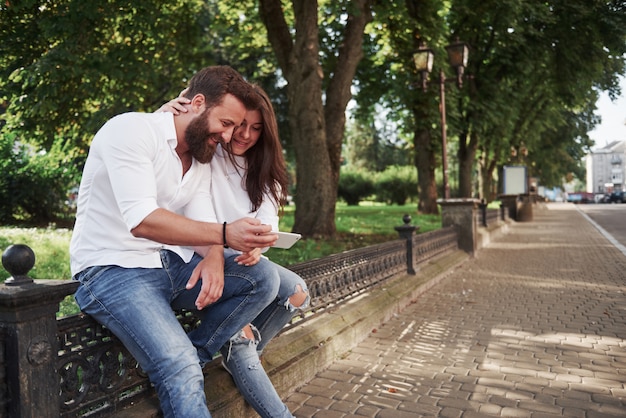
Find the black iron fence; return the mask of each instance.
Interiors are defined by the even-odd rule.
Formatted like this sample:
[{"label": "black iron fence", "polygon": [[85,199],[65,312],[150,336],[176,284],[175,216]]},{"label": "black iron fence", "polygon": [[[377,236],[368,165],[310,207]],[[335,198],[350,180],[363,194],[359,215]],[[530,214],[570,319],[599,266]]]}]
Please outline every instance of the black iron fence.
[{"label": "black iron fence", "polygon": [[[0,295],[0,338],[4,350],[0,350],[0,417],[105,417],[154,393],[146,376],[122,344],[105,328],[88,316],[81,314],[56,320],[54,316],[61,298],[74,292],[78,284],[67,281],[48,281],[44,280],[17,286],[5,286]],[[287,327],[294,327],[400,274],[414,273],[413,268],[428,260],[458,248],[458,228],[447,227],[436,231],[416,235],[411,232],[394,241],[349,251],[294,265],[289,267],[307,281],[312,303]],[[190,312],[179,312],[179,318],[185,329],[191,329],[198,320]],[[57,286],[55,297],[50,297],[50,286]],[[41,310],[40,300],[46,300],[49,308]],[[39,376],[48,376],[51,381],[41,380]],[[57,335],[48,340],[45,335]],[[29,298],[37,303],[28,302]]]}]

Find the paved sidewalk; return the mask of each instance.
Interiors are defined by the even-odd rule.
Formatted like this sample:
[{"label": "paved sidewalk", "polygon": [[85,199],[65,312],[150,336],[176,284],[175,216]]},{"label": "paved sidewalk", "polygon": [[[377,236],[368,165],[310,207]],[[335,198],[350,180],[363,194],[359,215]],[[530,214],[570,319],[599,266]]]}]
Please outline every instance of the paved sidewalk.
[{"label": "paved sidewalk", "polygon": [[626,417],[626,257],[614,247],[571,204],[549,204],[535,209],[533,222],[513,224],[510,232],[489,245],[416,300],[393,319],[371,333],[362,343],[285,400],[296,417],[375,417],[379,418],[440,417]]}]

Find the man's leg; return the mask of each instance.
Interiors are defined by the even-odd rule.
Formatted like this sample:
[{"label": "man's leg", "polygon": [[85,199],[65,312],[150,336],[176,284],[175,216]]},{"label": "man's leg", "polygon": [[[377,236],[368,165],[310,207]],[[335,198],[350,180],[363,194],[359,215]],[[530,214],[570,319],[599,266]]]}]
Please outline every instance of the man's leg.
[{"label": "man's leg", "polygon": [[115,266],[93,267],[77,275],[77,279],[82,283],[75,296],[82,311],[92,316],[117,336],[149,376],[157,391],[164,417],[210,417],[204,391],[204,379],[195,347],[192,345],[170,306],[172,288],[179,286],[172,282],[163,269],[128,269]]},{"label": "man's leg", "polygon": [[[211,361],[214,354],[233,336],[237,334],[257,316],[270,302],[276,298],[279,286],[279,277],[276,269],[266,267],[266,263],[259,263],[254,266],[242,266],[233,261],[234,255],[225,259],[225,279],[223,295],[217,302],[208,306],[200,311],[195,311],[201,320],[198,327],[187,334],[198,351],[198,355],[202,364]],[[195,299],[200,289],[200,282],[195,288],[190,290],[180,289],[173,303],[173,308],[195,310]],[[182,265],[175,275],[189,278],[193,269]]]}]

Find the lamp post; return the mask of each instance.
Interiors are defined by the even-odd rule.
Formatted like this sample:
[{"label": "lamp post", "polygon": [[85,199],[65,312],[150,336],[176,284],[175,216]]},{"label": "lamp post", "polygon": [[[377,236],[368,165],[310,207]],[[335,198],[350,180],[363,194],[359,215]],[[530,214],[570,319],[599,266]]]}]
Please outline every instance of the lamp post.
[{"label": "lamp post", "polygon": [[[446,113],[445,100],[445,82],[456,81],[458,88],[462,88],[465,67],[467,66],[469,51],[468,45],[462,42],[457,39],[453,44],[446,46],[448,57],[450,64],[456,71],[457,76],[455,80],[446,78],[442,68],[439,72],[440,104],[439,108],[441,121],[442,147],[442,163],[443,177],[444,199],[450,199],[450,190],[448,178],[447,149]],[[421,77],[421,84],[423,91],[426,91],[428,86],[428,76],[432,70],[434,59],[434,51],[423,44],[413,55],[414,64]]]}]

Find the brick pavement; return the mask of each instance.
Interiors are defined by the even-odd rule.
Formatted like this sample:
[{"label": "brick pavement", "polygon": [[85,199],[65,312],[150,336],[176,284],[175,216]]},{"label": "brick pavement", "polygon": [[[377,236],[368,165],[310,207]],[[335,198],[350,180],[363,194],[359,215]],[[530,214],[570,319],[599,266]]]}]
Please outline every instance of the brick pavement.
[{"label": "brick pavement", "polygon": [[297,418],[370,417],[382,418],[443,417],[626,417],[626,257],[614,247],[570,204],[551,205],[535,209],[533,222],[513,224],[509,233],[497,239],[413,302],[391,320],[372,332],[363,342],[285,400]]}]

